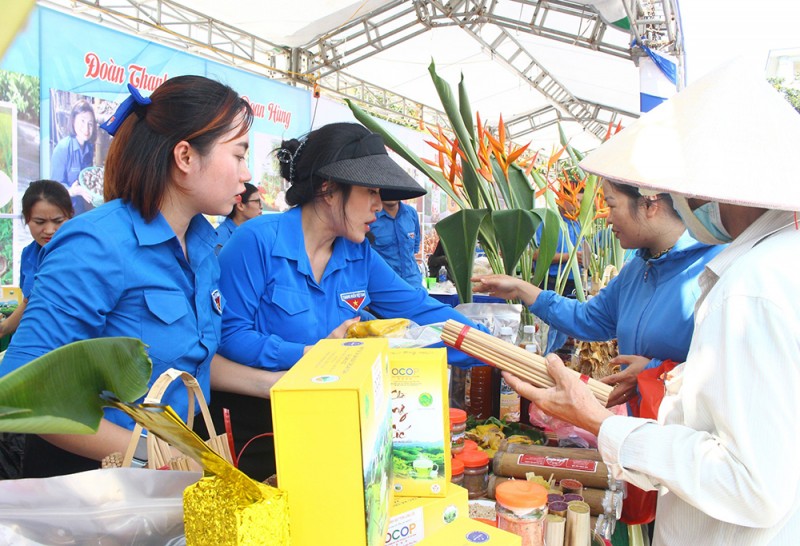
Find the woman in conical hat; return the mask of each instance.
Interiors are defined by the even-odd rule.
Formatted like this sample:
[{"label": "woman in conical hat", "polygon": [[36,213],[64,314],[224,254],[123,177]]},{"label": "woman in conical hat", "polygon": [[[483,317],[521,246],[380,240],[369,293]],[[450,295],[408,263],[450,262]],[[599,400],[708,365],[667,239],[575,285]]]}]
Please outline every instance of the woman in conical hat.
[{"label": "woman in conical hat", "polygon": [[670,192],[683,219],[697,240],[731,244],[707,265],[699,280],[701,292],[695,315],[695,332],[686,362],[669,375],[658,421],[613,415],[594,399],[587,387],[566,370],[561,360],[548,354],[548,369],[557,386],[540,389],[506,373],[507,383],[546,412],[598,434],[600,452],[616,477],[647,489],[660,489],[654,545],[764,545],[795,544],[800,533],[800,469],[793,459],[800,450],[800,291],[797,286],[796,256],[800,255],[800,234],[795,211],[800,210],[800,196],[796,160],[800,137],[800,116],[768,83],[760,72],[738,61],[706,76],[649,113],[588,156],[581,167],[608,180],[637,186],[644,192]]}]

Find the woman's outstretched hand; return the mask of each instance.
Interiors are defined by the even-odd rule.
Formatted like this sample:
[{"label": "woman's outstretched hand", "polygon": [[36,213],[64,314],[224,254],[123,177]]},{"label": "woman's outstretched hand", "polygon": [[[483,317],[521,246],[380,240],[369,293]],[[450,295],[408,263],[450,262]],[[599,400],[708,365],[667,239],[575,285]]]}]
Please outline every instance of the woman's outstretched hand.
[{"label": "woman's outstretched hand", "polygon": [[614,386],[614,390],[610,393],[608,401],[607,407],[612,407],[622,403],[626,403],[635,395],[637,387],[637,376],[645,367],[650,360],[649,358],[637,355],[619,355],[610,360],[610,364],[615,365],[629,365],[626,369],[598,380],[603,383]]}]

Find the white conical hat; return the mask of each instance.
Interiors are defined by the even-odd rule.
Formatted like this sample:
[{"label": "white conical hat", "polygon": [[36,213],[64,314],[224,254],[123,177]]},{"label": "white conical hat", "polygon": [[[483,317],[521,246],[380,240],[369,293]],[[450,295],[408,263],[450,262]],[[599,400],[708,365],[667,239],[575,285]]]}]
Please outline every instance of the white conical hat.
[{"label": "white conical hat", "polygon": [[784,210],[800,210],[800,172],[796,158],[800,150],[800,114],[766,80],[762,64],[760,68],[750,59],[738,59],[698,80],[633,123],[587,156],[580,164],[584,170],[609,179],[653,191],[668,192],[734,204]]}]

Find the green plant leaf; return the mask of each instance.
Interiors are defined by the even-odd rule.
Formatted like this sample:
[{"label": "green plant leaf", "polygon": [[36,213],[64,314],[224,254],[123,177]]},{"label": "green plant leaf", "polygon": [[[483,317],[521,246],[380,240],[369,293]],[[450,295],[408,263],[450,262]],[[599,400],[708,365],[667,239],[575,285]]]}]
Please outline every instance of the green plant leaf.
[{"label": "green plant leaf", "polygon": [[[544,225],[540,239],[539,254],[535,265],[532,283],[537,286],[540,286],[548,274],[549,269],[556,252],[558,241],[558,234],[561,229],[560,224],[563,221],[557,213],[551,208],[537,209],[540,215],[544,217]],[[547,287],[551,289],[555,287]]]},{"label": "green plant leaf", "polygon": [[516,267],[524,251],[530,245],[540,221],[540,217],[527,210],[517,209],[491,211],[491,221],[494,227],[495,234],[502,256],[504,270],[506,274],[514,276],[516,272]]},{"label": "green plant leaf", "polygon": [[509,165],[508,176],[508,182],[513,201],[515,207],[527,210],[532,210],[535,205],[535,193],[528,178],[520,167],[515,164]]},{"label": "green plant leaf", "polygon": [[413,166],[422,172],[451,197],[460,207],[464,207],[463,199],[459,195],[454,192],[449,183],[441,173],[423,161],[419,156],[406,146],[374,118],[349,99],[345,99],[355,118],[370,130],[380,135],[383,139],[385,144]]},{"label": "green plant leaf", "polygon": [[103,402],[99,395],[104,391],[113,392],[120,400],[133,401],[146,394],[152,367],[143,343],[139,339],[116,337],[85,340],[65,345],[42,356],[0,378],[0,431],[39,434],[89,434],[96,431],[102,417]]},{"label": "green plant leaf", "polygon": [[[456,136],[465,155],[467,161],[462,163],[462,169],[465,174],[463,179],[466,192],[471,195],[475,193],[480,193],[484,201],[478,202],[472,201],[472,208],[480,208],[491,205],[492,201],[488,193],[488,189],[482,177],[478,173],[480,165],[470,132],[463,120],[461,111],[453,95],[450,85],[436,73],[435,63],[431,61],[429,71],[440,100],[451,124],[451,128]],[[466,185],[476,179],[478,183],[475,188],[470,188]],[[466,174],[468,170],[472,170],[475,176],[468,178]]]},{"label": "green plant leaf", "polygon": [[474,150],[475,147],[475,131],[473,115],[465,84],[463,73],[462,72],[458,87],[459,97],[459,108],[461,115],[461,117],[471,138],[470,143]]},{"label": "green plant leaf", "polygon": [[489,212],[489,209],[465,209],[456,212],[438,222],[435,227],[447,256],[449,268],[461,302],[467,303],[472,301],[472,288],[471,281],[477,236],[482,223]]}]

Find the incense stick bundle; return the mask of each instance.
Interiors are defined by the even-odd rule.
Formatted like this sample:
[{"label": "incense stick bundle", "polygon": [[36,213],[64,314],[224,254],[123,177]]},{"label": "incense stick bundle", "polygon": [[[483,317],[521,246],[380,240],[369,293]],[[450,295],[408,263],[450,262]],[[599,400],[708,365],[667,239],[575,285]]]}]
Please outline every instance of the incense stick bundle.
[{"label": "incense stick bundle", "polygon": [[[446,345],[456,348],[485,363],[511,373],[539,387],[552,387],[554,382],[547,372],[545,358],[530,352],[480,331],[453,320],[448,320],[445,324],[440,337]],[[586,376],[580,378],[587,384],[596,398],[605,406],[613,387],[606,385]],[[572,373],[579,374],[573,370],[568,370]]]}]

